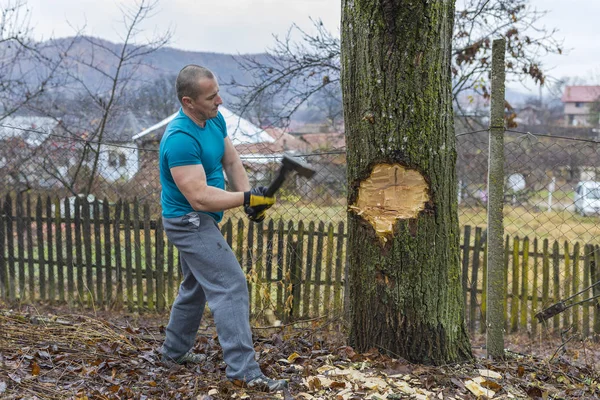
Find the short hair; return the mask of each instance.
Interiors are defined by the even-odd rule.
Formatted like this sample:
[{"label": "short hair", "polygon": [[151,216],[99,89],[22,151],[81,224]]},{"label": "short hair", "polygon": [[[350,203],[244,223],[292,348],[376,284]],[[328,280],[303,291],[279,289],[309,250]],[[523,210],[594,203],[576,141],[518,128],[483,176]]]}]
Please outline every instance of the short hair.
[{"label": "short hair", "polygon": [[177,96],[181,104],[183,97],[197,98],[200,94],[200,90],[198,86],[198,81],[203,78],[215,79],[214,73],[207,68],[192,64],[182,68],[177,77],[176,82],[176,88]]}]

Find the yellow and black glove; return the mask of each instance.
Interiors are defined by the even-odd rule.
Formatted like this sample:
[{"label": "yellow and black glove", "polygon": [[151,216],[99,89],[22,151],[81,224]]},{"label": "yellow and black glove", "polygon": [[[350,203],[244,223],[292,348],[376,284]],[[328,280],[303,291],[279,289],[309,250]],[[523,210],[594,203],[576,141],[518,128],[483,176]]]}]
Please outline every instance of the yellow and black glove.
[{"label": "yellow and black glove", "polygon": [[271,207],[275,202],[275,197],[266,197],[267,188],[263,186],[259,186],[249,191],[244,193],[244,209],[250,220],[257,223],[262,222],[265,218],[267,209]]}]

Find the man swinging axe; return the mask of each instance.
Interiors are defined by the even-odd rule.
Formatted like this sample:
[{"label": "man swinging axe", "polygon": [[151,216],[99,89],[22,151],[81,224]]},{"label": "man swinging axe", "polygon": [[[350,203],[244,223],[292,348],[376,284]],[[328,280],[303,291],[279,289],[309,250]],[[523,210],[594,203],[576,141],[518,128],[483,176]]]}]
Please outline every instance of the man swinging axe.
[{"label": "man swinging axe", "polygon": [[[227,134],[225,120],[217,109],[222,102],[216,77],[209,69],[195,65],[188,65],[181,70],[176,81],[176,90],[181,107],[176,117],[168,124],[160,144],[159,159],[163,226],[167,237],[179,250],[183,280],[172,307],[164,344],[161,349],[162,361],[167,364],[200,363],[207,359],[205,355],[193,353],[192,349],[205,307],[207,302],[213,315],[225,362],[227,378],[238,385],[268,392],[283,390],[289,385],[286,380],[272,379],[264,375],[256,361],[249,321],[249,305],[246,279],[238,261],[222,235],[217,224],[222,218],[224,210],[243,206],[250,220],[257,222],[264,220],[266,211],[276,202],[273,195],[289,171],[298,170],[294,160],[289,161],[284,157],[281,182],[271,188],[258,187],[251,189],[248,178],[239,156]],[[225,191],[225,173],[232,191]]]}]

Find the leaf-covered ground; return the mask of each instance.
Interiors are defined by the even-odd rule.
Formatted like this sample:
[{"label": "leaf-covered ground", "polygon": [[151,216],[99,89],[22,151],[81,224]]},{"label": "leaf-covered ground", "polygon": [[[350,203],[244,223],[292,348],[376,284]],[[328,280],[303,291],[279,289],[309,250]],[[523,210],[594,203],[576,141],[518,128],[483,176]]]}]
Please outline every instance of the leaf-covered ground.
[{"label": "leaf-covered ground", "polygon": [[412,364],[402,359],[385,356],[375,349],[359,354],[344,343],[344,337],[330,321],[318,320],[293,326],[255,329],[255,346],[263,371],[268,375],[290,380],[289,393],[265,394],[236,387],[225,379],[223,360],[210,318],[201,328],[194,350],[208,354],[208,361],[200,366],[165,367],[159,362],[156,351],[164,337],[164,323],[169,319],[167,315],[138,317],[114,313],[90,315],[74,315],[65,310],[0,309],[0,399],[230,399],[431,399],[589,399],[600,398],[598,386],[598,346],[587,342],[548,337],[543,340],[511,337],[513,351],[507,353],[507,359],[501,362],[485,360],[482,348],[483,337],[473,338],[474,362],[436,367]]}]

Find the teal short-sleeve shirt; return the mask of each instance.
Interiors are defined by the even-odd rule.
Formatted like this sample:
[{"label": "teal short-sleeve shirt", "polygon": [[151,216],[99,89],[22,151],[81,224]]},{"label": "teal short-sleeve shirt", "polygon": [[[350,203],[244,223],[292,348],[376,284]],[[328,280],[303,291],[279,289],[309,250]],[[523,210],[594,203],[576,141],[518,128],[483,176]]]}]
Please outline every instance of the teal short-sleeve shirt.
[{"label": "teal short-sleeve shirt", "polygon": [[[192,207],[174,182],[170,169],[177,166],[194,165],[201,164],[205,171],[208,185],[222,189],[226,188],[222,163],[225,147],[225,138],[227,134],[226,123],[220,111],[215,118],[207,120],[204,128],[197,125],[180,109],[177,115],[167,126],[164,134],[160,143],[159,156],[160,180],[162,188],[161,196],[162,214],[165,218],[172,218],[179,217],[194,211]],[[223,212],[203,212],[213,217],[218,223],[222,218]]]}]

